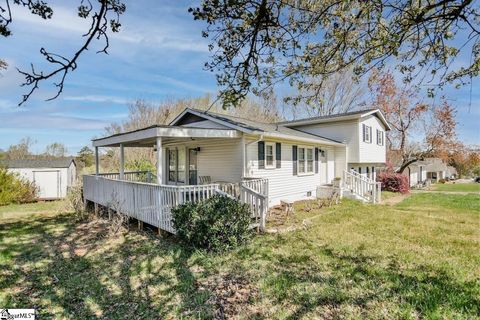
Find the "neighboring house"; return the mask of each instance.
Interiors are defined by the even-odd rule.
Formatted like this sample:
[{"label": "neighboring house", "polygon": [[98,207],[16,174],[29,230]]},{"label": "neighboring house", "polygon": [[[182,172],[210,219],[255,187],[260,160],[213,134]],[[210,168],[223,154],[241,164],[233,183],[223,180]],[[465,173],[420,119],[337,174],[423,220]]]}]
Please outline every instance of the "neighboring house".
[{"label": "neighboring house", "polygon": [[404,172],[408,175],[409,179],[409,183],[411,187],[423,184],[427,179],[427,173],[426,169],[427,163],[423,161],[417,161],[406,168]]},{"label": "neighboring house", "polygon": [[[147,202],[140,207],[150,210],[156,206],[166,214],[165,219],[154,220],[155,225],[171,231],[169,212],[170,208],[182,202],[207,197],[211,190],[234,184],[240,187],[240,199],[250,205],[252,210],[263,209],[279,204],[283,201],[294,201],[316,197],[319,186],[329,185],[337,178],[345,178],[349,192],[356,193],[365,200],[375,202],[375,196],[378,192],[378,185],[374,180],[377,166],[384,166],[386,157],[385,132],[390,129],[379,109],[346,113],[338,115],[275,123],[263,123],[216,113],[187,108],[168,125],[159,125],[93,140],[96,155],[97,177],[88,176],[84,178],[85,199],[101,205],[123,201],[131,216],[138,215],[139,198]],[[134,179],[130,174],[124,172],[124,147],[155,147],[157,154],[157,189],[149,191],[160,193],[155,203],[150,203],[151,195],[143,198],[139,195],[131,196],[134,192],[125,193],[124,185],[111,179],[126,180]],[[99,167],[98,147],[120,147],[120,173],[102,176],[98,171]],[[147,188],[130,182],[132,188]]]},{"label": "neighboring house", "polygon": [[446,163],[441,159],[437,158],[428,158],[423,161],[427,164],[426,165],[427,179],[429,179],[433,182],[437,182],[441,179],[450,178],[448,174],[448,167]]},{"label": "neighboring house", "polygon": [[38,198],[43,200],[50,199],[58,199],[63,198],[66,196],[68,188],[72,186],[76,180],[76,164],[73,157],[66,157],[68,158],[54,159],[35,159],[13,160],[2,160],[0,164],[7,167],[8,171],[17,173],[28,180],[34,182],[39,190]]},{"label": "neighboring house", "polygon": [[418,161],[410,165],[405,169],[404,173],[408,175],[410,183],[410,186],[415,186],[420,184],[424,184],[426,180],[430,180],[432,182],[437,182],[441,179],[451,178],[455,178],[457,173],[455,168],[446,164],[442,159],[436,158],[427,158],[422,161]]}]

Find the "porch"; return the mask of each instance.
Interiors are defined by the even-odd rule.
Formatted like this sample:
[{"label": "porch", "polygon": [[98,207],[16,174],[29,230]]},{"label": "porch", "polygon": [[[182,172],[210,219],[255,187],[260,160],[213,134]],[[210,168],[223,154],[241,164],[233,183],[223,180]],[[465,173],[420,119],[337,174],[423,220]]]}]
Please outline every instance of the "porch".
[{"label": "porch", "polygon": [[[197,202],[211,197],[217,193],[234,198],[249,206],[252,216],[252,227],[264,228],[268,204],[268,179],[247,177],[245,166],[245,146],[238,132],[234,130],[194,128],[171,126],[156,126],[144,129],[94,140],[96,167],[96,174],[83,176],[84,198],[85,202],[92,202],[97,209],[99,205],[126,215],[171,233],[175,233],[171,213],[171,209],[186,202]],[[125,151],[127,147],[144,148],[153,148],[156,155],[156,173],[144,171],[125,172]],[[115,173],[100,173],[99,147],[118,148],[120,171]]]}]

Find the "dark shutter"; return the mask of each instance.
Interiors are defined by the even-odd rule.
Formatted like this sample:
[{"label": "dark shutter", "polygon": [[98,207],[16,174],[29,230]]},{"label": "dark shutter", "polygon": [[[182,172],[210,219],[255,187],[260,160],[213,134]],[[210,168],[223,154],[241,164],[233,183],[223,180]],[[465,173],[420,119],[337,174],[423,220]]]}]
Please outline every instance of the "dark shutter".
[{"label": "dark shutter", "polygon": [[362,172],[362,168],[360,166],[358,172],[360,175]]},{"label": "dark shutter", "polygon": [[258,144],[258,163],[259,169],[264,169],[265,167],[265,142],[263,141],[259,141]]},{"label": "dark shutter", "polygon": [[278,143],[275,144],[276,148],[276,168],[281,168],[281,143],[276,142]]},{"label": "dark shutter", "polygon": [[293,171],[293,175],[297,175],[297,146],[295,145],[293,146],[292,147],[292,161]]},{"label": "dark shutter", "polygon": [[317,148],[316,147],[314,151],[315,153],[315,173],[318,173],[319,171],[319,149]]},{"label": "dark shutter", "polygon": [[362,124],[363,141],[365,142],[366,140],[366,125],[364,124]]}]

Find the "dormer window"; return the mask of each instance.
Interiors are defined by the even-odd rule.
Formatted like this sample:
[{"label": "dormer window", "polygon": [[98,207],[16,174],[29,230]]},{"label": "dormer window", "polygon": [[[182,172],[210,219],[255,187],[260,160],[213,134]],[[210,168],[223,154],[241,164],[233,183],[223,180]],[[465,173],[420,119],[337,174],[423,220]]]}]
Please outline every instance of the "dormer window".
[{"label": "dormer window", "polygon": [[363,124],[363,141],[369,143],[373,142],[372,141],[372,127],[367,125]]}]

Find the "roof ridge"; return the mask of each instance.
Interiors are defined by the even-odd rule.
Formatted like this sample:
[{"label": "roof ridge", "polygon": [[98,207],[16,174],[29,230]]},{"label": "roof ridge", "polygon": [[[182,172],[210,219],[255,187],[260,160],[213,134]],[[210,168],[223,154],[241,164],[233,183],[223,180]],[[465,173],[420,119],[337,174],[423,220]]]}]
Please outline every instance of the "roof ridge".
[{"label": "roof ridge", "polygon": [[347,112],[328,115],[319,116],[302,118],[293,120],[283,121],[277,123],[282,125],[286,124],[304,121],[311,121],[325,119],[333,118],[352,115],[371,112],[374,111],[381,111],[377,108],[368,108],[370,109],[366,109],[360,110]]},{"label": "roof ridge", "polygon": [[203,110],[195,108],[188,108],[194,111],[200,112],[202,113],[215,115],[220,116],[224,116],[239,119],[255,122],[263,124],[269,124],[271,125],[279,123],[280,122],[266,122],[248,119],[248,118],[236,116],[234,115],[218,113],[219,112],[214,112],[206,110]]}]

